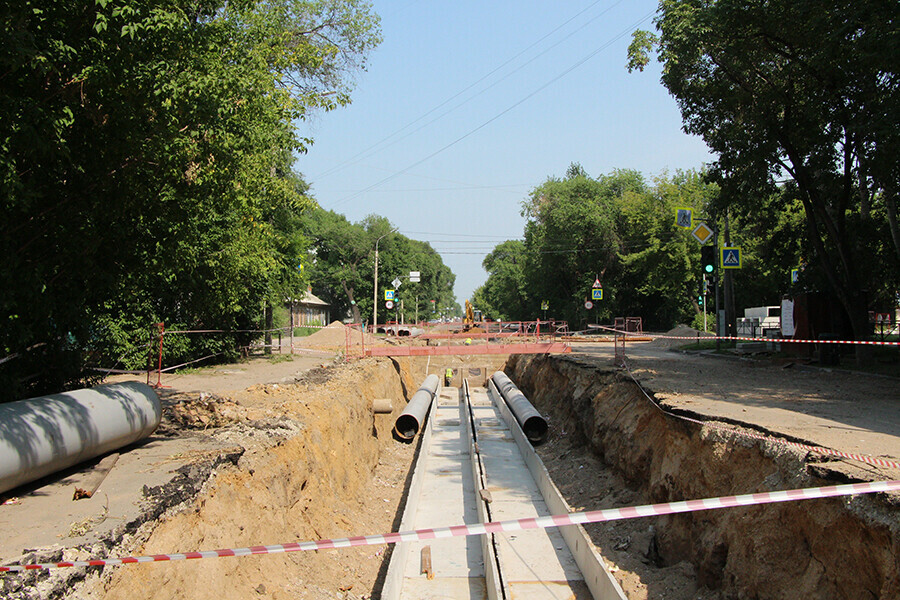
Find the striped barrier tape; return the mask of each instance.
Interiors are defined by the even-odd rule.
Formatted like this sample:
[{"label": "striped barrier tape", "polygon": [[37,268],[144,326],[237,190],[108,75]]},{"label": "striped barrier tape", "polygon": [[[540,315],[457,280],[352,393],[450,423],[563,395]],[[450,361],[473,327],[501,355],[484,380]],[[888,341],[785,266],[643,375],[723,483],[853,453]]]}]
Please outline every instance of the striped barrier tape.
[{"label": "striped barrier tape", "polygon": [[[290,327],[281,327],[283,328],[265,329],[232,329],[228,330],[222,329],[171,330],[165,330],[161,332],[167,335],[174,334],[193,334],[224,333],[228,334],[243,333],[265,333],[286,332],[290,330]],[[323,329],[328,326],[314,325],[295,325],[294,328],[298,329],[302,328],[307,329]]]},{"label": "striped barrier tape", "polygon": [[776,343],[800,343],[823,344],[866,345],[889,346],[900,346],[900,342],[886,341],[832,340],[821,340],[786,338],[769,338],[734,336],[716,336],[712,335],[694,336],[672,336],[648,333],[629,332],[618,330],[608,327],[602,326],[598,328],[626,336],[630,336],[651,337],[655,339],[668,339],[692,341],[697,341],[698,338],[707,341],[723,340],[728,341],[742,341]]},{"label": "striped barrier tape", "polygon": [[94,560],[0,566],[0,572],[17,572],[68,567],[113,566],[141,563],[283,553],[314,550],[323,550],[468,536],[630,519],[726,508],[900,490],[900,480],[890,480],[767,492],[591,511],[549,516],[407,531],[387,534],[217,550]]}]

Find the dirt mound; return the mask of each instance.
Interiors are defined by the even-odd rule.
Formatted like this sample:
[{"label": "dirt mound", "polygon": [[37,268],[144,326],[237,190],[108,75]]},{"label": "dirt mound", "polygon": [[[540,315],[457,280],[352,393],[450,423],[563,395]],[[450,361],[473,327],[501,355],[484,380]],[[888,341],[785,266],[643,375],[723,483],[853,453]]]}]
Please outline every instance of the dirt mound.
[{"label": "dirt mound", "polygon": [[667,338],[656,338],[649,344],[655,347],[670,348],[685,345],[692,343],[691,339],[668,339],[668,337],[683,338],[713,337],[712,333],[702,332],[686,325],[681,324],[663,334]]},{"label": "dirt mound", "polygon": [[[307,337],[301,339],[294,343],[301,347],[332,348],[342,348],[346,345],[349,331],[349,338],[351,345],[361,345],[362,335],[358,330],[350,330],[344,324],[339,321],[335,321],[323,328]],[[374,344],[374,338],[369,334],[365,334],[365,341],[366,345]]]}]

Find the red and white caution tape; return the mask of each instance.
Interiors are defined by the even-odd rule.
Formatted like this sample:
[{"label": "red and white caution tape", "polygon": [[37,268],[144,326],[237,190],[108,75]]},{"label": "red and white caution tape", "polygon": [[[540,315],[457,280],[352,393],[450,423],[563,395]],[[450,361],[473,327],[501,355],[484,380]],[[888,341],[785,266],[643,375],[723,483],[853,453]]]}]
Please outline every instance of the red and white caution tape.
[{"label": "red and white caution tape", "polygon": [[417,541],[583,524],[745,506],[900,490],[900,480],[891,480],[768,492],[592,511],[542,517],[416,530],[386,534],[230,549],[95,560],[0,566],[0,573],[69,567],[114,566],[138,563],[162,562],[195,559],[270,554],[315,550],[322,550]]},{"label": "red and white caution tape", "polygon": [[602,329],[626,336],[650,337],[654,339],[669,339],[690,341],[695,342],[699,339],[703,341],[715,341],[715,340],[761,342],[784,343],[836,344],[857,345],[900,346],[900,342],[888,341],[831,340],[796,339],[794,338],[772,338],[729,336],[715,336],[711,335],[693,336],[674,336],[646,333],[631,332],[623,331],[608,327],[599,327]]}]

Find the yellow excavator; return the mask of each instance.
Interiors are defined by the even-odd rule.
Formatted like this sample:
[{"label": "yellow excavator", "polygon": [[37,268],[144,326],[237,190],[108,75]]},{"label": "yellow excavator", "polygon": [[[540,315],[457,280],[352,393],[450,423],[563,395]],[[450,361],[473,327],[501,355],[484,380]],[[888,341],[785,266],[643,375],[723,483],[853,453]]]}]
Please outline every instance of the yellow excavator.
[{"label": "yellow excavator", "polygon": [[465,300],[465,314],[463,319],[464,331],[468,331],[474,327],[476,323],[480,323],[482,320],[482,315],[480,310],[476,310],[470,302],[469,300]]}]

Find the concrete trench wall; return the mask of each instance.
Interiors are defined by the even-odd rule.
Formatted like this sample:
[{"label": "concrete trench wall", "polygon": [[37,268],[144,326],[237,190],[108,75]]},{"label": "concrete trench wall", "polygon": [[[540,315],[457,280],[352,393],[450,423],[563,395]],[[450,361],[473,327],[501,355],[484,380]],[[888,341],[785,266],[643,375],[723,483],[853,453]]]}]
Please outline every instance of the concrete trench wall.
[{"label": "concrete trench wall", "polygon": [[[883,494],[699,512],[654,518],[662,561],[672,564],[687,559],[694,564],[699,584],[735,598],[900,598],[900,503]],[[783,489],[827,485],[846,482],[816,476],[824,471],[806,463],[804,454],[782,446],[719,433],[667,415],[652,406],[628,377],[611,369],[587,366],[570,357],[517,355],[510,358],[505,370],[539,410],[549,417],[552,430],[573,432],[651,503]]]}]

